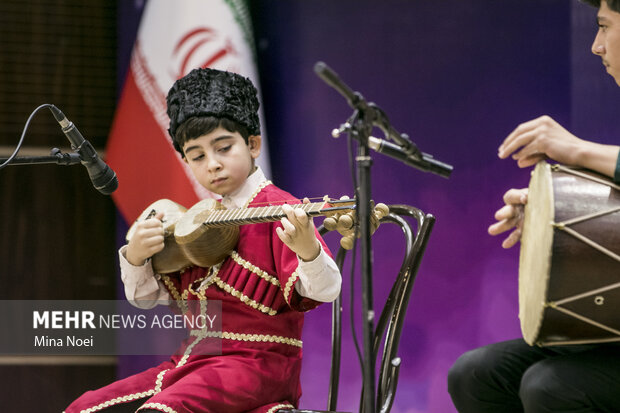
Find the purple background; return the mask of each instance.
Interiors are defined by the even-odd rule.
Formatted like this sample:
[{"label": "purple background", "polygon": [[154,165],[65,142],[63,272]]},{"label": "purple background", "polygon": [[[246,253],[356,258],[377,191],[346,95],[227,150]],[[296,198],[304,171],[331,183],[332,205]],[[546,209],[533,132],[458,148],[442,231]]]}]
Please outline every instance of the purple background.
[{"label": "purple background", "polygon": [[[397,130],[408,134],[420,149],[455,167],[450,180],[423,173],[378,154],[373,154],[372,195],[377,202],[410,204],[436,216],[437,221],[412,294],[399,354],[403,361],[393,412],[454,412],[446,390],[446,372],[454,360],[466,350],[498,340],[519,337],[517,294],[518,249],[503,251],[499,240],[488,236],[486,230],[506,188],[527,186],[529,170],[519,170],[513,161],[497,159],[496,148],[517,124],[547,113],[581,137],[615,144],[620,133],[617,111],[620,94],[598,59],[589,52],[595,32],[595,10],[576,1],[492,0],[451,0],[439,2],[404,0],[283,1],[262,0],[252,4],[266,124],[274,182],[298,196],[353,194],[345,138],[333,139],[329,133],[352,113],[343,98],[319,79],[312,70],[315,61],[325,61],[352,88],[383,108]],[[304,392],[301,407],[325,409],[329,368],[330,307],[325,305],[307,315],[304,337],[305,366],[302,375]],[[400,262],[403,249],[397,231],[384,225],[373,238],[376,306],[382,305]],[[353,411],[359,407],[360,371],[352,342],[348,314],[350,280],[347,272],[343,288],[345,304],[344,357],[339,409]],[[123,80],[138,21],[141,2],[119,2],[120,44],[119,78]],[[122,358],[119,377],[151,365],[152,358]],[[337,237],[327,236],[328,243],[336,249]],[[357,331],[360,305],[355,303]]]}]

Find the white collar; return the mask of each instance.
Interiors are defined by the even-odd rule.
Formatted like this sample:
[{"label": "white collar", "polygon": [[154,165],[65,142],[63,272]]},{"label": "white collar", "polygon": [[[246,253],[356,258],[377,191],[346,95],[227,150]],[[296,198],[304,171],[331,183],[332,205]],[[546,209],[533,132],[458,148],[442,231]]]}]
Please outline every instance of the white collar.
[{"label": "white collar", "polygon": [[266,179],[265,175],[260,167],[257,167],[255,171],[251,174],[248,177],[241,187],[232,193],[223,197],[222,200],[222,205],[228,209],[241,208],[245,206],[246,204],[255,193],[259,187]]}]

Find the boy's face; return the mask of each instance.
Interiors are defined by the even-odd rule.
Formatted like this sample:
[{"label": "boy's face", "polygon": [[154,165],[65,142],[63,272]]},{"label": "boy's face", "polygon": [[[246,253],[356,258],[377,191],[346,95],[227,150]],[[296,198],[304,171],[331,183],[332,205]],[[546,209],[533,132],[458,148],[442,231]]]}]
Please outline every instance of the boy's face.
[{"label": "boy's face", "polygon": [[592,45],[592,52],[602,58],[602,62],[606,68],[607,72],[615,79],[616,83],[620,86],[620,13],[614,11],[610,9],[605,1],[602,1],[597,17],[599,29],[595,39]]},{"label": "boy's face", "polygon": [[231,132],[219,126],[218,128],[209,133],[188,141],[184,144],[183,151],[185,155],[185,160],[188,164],[193,174],[201,185],[210,191],[223,196],[232,193],[242,185],[251,172],[254,164],[253,160],[260,155],[261,136],[250,136],[247,145],[239,132]]}]

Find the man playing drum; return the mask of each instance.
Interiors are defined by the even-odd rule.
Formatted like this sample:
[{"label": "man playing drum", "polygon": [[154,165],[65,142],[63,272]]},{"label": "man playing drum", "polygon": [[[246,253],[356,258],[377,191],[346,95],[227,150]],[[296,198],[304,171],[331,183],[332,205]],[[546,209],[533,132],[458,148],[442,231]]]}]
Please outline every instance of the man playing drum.
[{"label": "man playing drum", "polygon": [[[521,339],[488,345],[465,353],[453,364],[448,377],[448,388],[454,404],[460,413],[507,412],[620,412],[620,343],[541,347],[528,345]],[[573,135],[548,116],[543,116],[518,126],[505,140],[499,148],[499,158],[511,157],[522,167],[531,166],[548,157],[563,164],[590,169],[611,177],[616,183],[620,182],[619,146],[599,144],[583,140]],[[620,87],[620,0],[583,0],[599,9],[597,19],[599,29],[592,47],[592,52],[601,58],[606,70]],[[523,224],[523,212],[528,196],[527,189],[510,189],[504,196],[505,205],[494,214],[497,222],[489,227],[489,234],[495,235],[512,230],[501,246],[508,249],[519,241]]]}]

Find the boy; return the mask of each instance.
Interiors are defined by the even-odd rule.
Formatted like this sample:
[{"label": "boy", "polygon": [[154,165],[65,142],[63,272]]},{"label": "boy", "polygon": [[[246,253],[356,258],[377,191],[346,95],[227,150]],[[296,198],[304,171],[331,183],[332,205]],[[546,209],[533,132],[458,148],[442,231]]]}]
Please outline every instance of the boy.
[{"label": "boy", "polygon": [[[509,412],[618,412],[620,406],[620,344],[541,347],[530,347],[521,339],[492,344],[467,352],[458,359],[449,372],[448,390],[459,413]],[[620,182],[620,169],[619,146],[605,145],[578,139],[547,115],[522,124],[506,138],[499,149],[499,158],[505,158],[512,155],[520,167],[530,166],[548,157],[562,163],[588,168],[614,178],[616,182]],[[592,46],[592,52],[601,58],[606,69],[620,87],[620,0],[585,0],[599,9],[597,19],[599,30]],[[501,246],[508,249],[519,241],[523,222],[523,208],[527,200],[527,189],[510,189],[504,196],[505,206],[494,215],[498,222],[489,227],[489,234],[496,235],[515,228]]]},{"label": "boy", "polygon": [[[296,406],[300,397],[299,376],[301,364],[301,331],[304,311],[314,308],[321,302],[333,301],[340,292],[340,274],[325,245],[305,212],[286,205],[282,207],[287,216],[280,223],[265,223],[241,226],[237,247],[224,261],[210,268],[191,267],[178,273],[163,275],[154,274],[149,258],[164,248],[162,214],[139,223],[130,242],[120,250],[121,274],[127,299],[141,308],[151,308],[159,302],[175,299],[187,311],[180,299],[206,304],[208,300],[222,301],[222,321],[222,350],[219,356],[201,355],[200,348],[205,337],[198,332],[181,349],[180,353],[161,365],[84,395],[73,403],[65,412],[98,411],[112,405],[111,411],[209,412],[275,412],[280,408]],[[222,197],[222,204],[227,208],[243,208],[262,204],[281,205],[294,199],[291,195],[274,186],[253,163],[260,153],[261,145],[257,92],[250,81],[237,74],[210,69],[195,69],[173,85],[167,97],[170,132],[174,145],[200,184]]]}]

